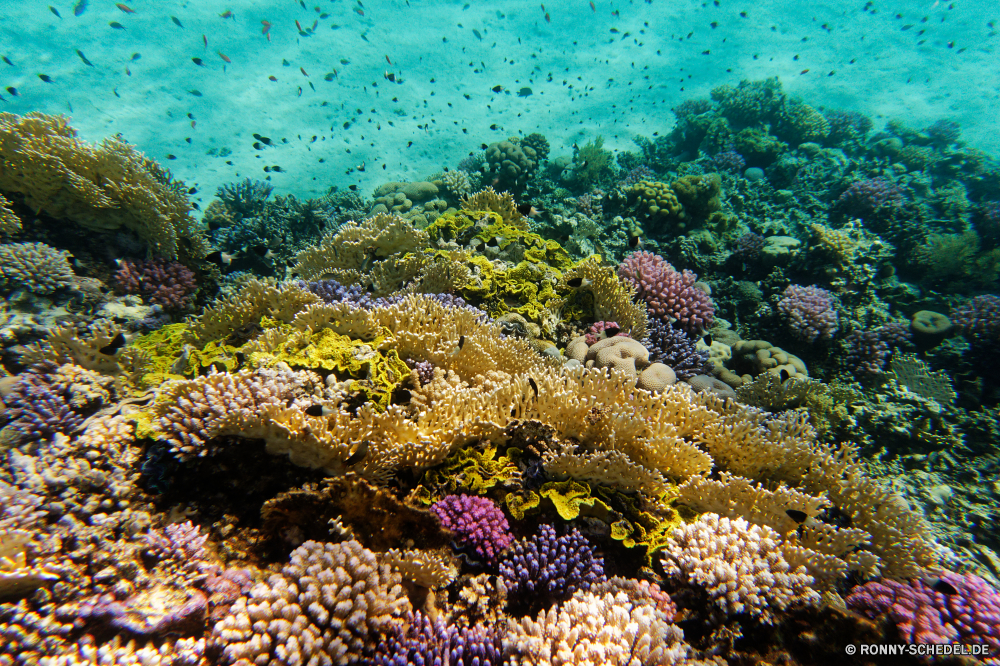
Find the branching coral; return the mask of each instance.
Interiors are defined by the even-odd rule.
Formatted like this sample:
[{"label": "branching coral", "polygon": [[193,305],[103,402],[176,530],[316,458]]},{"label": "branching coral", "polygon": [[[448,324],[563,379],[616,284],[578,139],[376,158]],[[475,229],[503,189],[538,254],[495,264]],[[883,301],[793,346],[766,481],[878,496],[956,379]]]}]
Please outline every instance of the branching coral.
[{"label": "branching coral", "polygon": [[179,262],[160,259],[138,262],[122,261],[115,275],[116,288],[121,292],[128,294],[142,294],[150,303],[157,304],[169,309],[176,310],[184,309],[197,289],[197,285],[194,273]]},{"label": "branching coral", "polygon": [[201,242],[183,183],[173,182],[168,172],[117,137],[107,139],[97,148],[78,140],[66,117],[32,113],[22,116],[3,113],[0,117],[0,190],[22,193],[28,206],[57,218],[68,219],[88,229],[99,231],[112,231],[124,227],[138,234],[157,255],[175,259],[179,254],[200,254]]},{"label": "branching coral", "polygon": [[838,329],[838,318],[834,296],[829,292],[816,286],[804,287],[797,285],[789,285],[783,293],[783,297],[778,303],[778,309],[786,317],[789,328],[795,337],[810,343],[820,340],[830,340]]},{"label": "branching coral", "polygon": [[531,605],[567,598],[578,590],[589,590],[592,585],[604,580],[603,559],[595,556],[591,545],[576,528],[564,536],[557,537],[553,526],[543,524],[536,535],[515,542],[499,561],[499,571],[505,582],[509,603]]},{"label": "branching coral", "polygon": [[69,252],[57,250],[43,243],[17,243],[0,245],[0,289],[7,292],[22,288],[37,294],[51,294],[60,289],[72,287],[76,277],[68,260],[70,256]]},{"label": "branching coral", "polygon": [[636,289],[638,297],[646,302],[650,312],[669,324],[677,321],[684,330],[694,335],[711,326],[713,320],[714,308],[707,290],[700,287],[695,274],[687,270],[677,271],[659,255],[644,251],[630,254],[619,267],[619,275]]},{"label": "branching coral", "polygon": [[505,515],[491,499],[465,495],[448,495],[430,507],[440,519],[443,527],[455,532],[462,544],[470,546],[482,557],[491,562],[513,541]]}]

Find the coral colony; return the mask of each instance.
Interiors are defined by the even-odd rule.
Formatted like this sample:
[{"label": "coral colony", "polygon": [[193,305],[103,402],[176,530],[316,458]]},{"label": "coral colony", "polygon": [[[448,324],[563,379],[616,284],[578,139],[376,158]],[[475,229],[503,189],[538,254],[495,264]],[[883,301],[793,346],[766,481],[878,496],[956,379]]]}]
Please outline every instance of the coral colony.
[{"label": "coral colony", "polygon": [[[197,215],[186,186],[119,137],[95,146],[78,138],[63,116],[0,114],[0,286],[4,295],[0,489],[0,665],[66,666],[664,664],[833,663],[849,644],[945,644],[979,648],[968,663],[996,664],[1000,651],[996,516],[1000,329],[1000,164],[963,143],[958,125],[945,119],[920,130],[895,121],[880,129],[858,112],[813,107],[770,80],[725,85],[676,107],[674,125],[614,155],[597,137],[570,150],[537,133],[501,138],[427,178],[300,201],[252,178],[225,185]],[[925,651],[891,663],[937,663],[941,658]]]}]

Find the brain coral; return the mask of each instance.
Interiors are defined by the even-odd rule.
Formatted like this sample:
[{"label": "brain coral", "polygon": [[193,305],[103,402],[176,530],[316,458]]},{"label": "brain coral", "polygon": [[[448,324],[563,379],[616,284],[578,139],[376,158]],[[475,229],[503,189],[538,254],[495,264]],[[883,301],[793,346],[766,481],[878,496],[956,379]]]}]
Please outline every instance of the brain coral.
[{"label": "brain coral", "polygon": [[222,649],[222,661],[228,664],[341,664],[357,663],[365,652],[373,650],[380,637],[412,609],[400,583],[402,577],[386,565],[380,564],[375,554],[354,541],[336,544],[307,541],[293,552],[282,572],[253,587],[248,597],[240,597],[232,607],[229,615],[215,626],[213,636]]}]

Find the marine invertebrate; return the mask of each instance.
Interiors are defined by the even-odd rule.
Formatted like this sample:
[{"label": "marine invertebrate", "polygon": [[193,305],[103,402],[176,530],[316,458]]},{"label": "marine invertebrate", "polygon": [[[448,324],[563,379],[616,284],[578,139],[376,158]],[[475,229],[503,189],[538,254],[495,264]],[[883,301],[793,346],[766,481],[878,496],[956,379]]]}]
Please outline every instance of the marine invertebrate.
[{"label": "marine invertebrate", "polygon": [[688,333],[696,335],[712,325],[714,310],[709,294],[697,282],[697,275],[688,270],[678,271],[661,257],[650,252],[638,251],[627,256],[618,269],[619,275],[636,290],[637,295],[645,301],[650,312],[668,324],[675,322]]},{"label": "marine invertebrate", "polygon": [[511,137],[506,140],[492,143],[486,149],[485,157],[488,165],[486,179],[492,177],[494,181],[491,185],[497,185],[501,190],[516,189],[523,187],[532,173],[538,168],[539,156],[531,142],[526,143],[517,137]]},{"label": "marine invertebrate", "polygon": [[[147,243],[156,255],[177,259],[179,253],[204,254],[204,249],[183,183],[175,182],[168,172],[118,137],[107,138],[98,148],[80,141],[65,117],[31,113],[21,116],[4,113],[0,115],[0,190],[22,193],[28,206],[60,219],[66,219],[93,231],[111,231],[124,227],[134,232]],[[181,238],[190,242],[190,250],[180,246]]]},{"label": "marine invertebrate", "polygon": [[21,221],[11,208],[11,202],[0,193],[0,235],[5,236],[10,236],[18,232],[22,229]]},{"label": "marine invertebrate", "polygon": [[990,294],[985,294],[974,298],[962,305],[952,310],[951,318],[956,327],[973,345],[992,348],[1000,343],[1000,297]]},{"label": "marine invertebrate", "polygon": [[820,595],[811,587],[815,579],[802,567],[792,567],[786,560],[780,548],[781,536],[771,528],[748,524],[742,517],[732,520],[707,512],[696,521],[674,530],[672,540],[667,544],[661,564],[668,575],[680,576],[707,591],[721,612],[713,615],[713,620],[720,621],[726,616],[745,613],[766,623],[773,621],[772,609],[783,610],[794,605],[819,605]]},{"label": "marine invertebrate", "polygon": [[447,664],[451,666],[500,666],[504,663],[502,647],[499,635],[493,627],[483,624],[460,628],[446,622],[443,618],[431,619],[418,611],[407,615],[404,626],[394,627],[385,640],[375,647],[369,663],[373,666],[400,666],[404,664]]},{"label": "marine invertebrate", "polygon": [[536,618],[526,617],[512,625],[510,633],[503,640],[505,653],[511,655],[510,664],[517,666],[553,666],[571,664],[582,666],[632,666],[639,664],[654,666],[667,666],[685,664],[691,648],[683,641],[683,631],[672,623],[673,609],[660,602],[660,597],[649,588],[645,590],[638,586],[622,589],[623,581],[615,579],[616,587],[596,593],[581,591],[562,604],[540,612]]},{"label": "marine invertebrate", "polygon": [[0,245],[0,289],[7,292],[20,288],[24,288],[33,293],[44,295],[51,294],[60,289],[72,287],[76,277],[68,260],[70,256],[69,252],[58,250],[40,242],[32,243],[13,243]]},{"label": "marine invertebrate", "polygon": [[864,219],[872,216],[891,213],[901,207],[903,202],[902,192],[896,184],[885,178],[878,177],[856,181],[850,184],[846,190],[836,200],[835,205],[841,209],[847,215]]},{"label": "marine invertebrate", "polygon": [[902,636],[908,643],[925,644],[987,644],[994,655],[1000,648],[1000,593],[980,577],[970,573],[962,574],[946,571],[932,579],[917,578],[907,581],[884,579],[855,587],[846,598],[848,607],[872,618],[887,612]]},{"label": "marine invertebrate", "polygon": [[266,202],[273,190],[273,186],[266,182],[246,178],[238,183],[230,183],[219,186],[216,192],[216,196],[228,210],[242,217],[256,217],[264,212]]},{"label": "marine invertebrate", "polygon": [[886,363],[891,352],[888,343],[874,330],[865,331],[860,329],[851,332],[844,340],[847,350],[845,361],[846,366],[858,377],[877,375],[883,372]]},{"label": "marine invertebrate", "polygon": [[499,571],[505,582],[509,603],[531,605],[568,597],[578,590],[586,591],[594,584],[604,580],[603,558],[596,557],[588,540],[575,528],[559,538],[551,525],[542,524],[535,535],[514,542],[499,560]]},{"label": "marine invertebrate", "polygon": [[715,170],[736,175],[741,175],[746,166],[746,162],[742,155],[730,148],[719,152],[712,156],[711,160]]},{"label": "marine invertebrate", "polygon": [[838,330],[838,316],[833,295],[828,291],[815,286],[805,287],[798,285],[789,285],[784,291],[778,303],[778,310],[785,316],[788,327],[794,336],[801,340],[812,343],[818,340],[830,340]]},{"label": "marine invertebrate", "polygon": [[446,171],[441,178],[446,188],[451,194],[453,199],[460,199],[467,196],[471,193],[471,185],[468,174],[464,171],[460,169],[452,171]]},{"label": "marine invertebrate", "polygon": [[577,263],[574,267],[564,273],[563,278],[567,283],[580,279],[581,286],[573,299],[568,298],[557,304],[564,307],[575,301],[585,303],[584,297],[590,296],[590,311],[586,313],[587,319],[614,321],[620,325],[622,331],[637,339],[646,337],[648,324],[647,309],[643,303],[634,303],[635,288],[619,276],[613,267],[604,265],[595,257],[590,257]]},{"label": "marine invertebrate", "polygon": [[644,180],[636,183],[627,189],[629,200],[637,216],[647,221],[655,227],[664,231],[684,230],[687,216],[677,195],[668,184],[656,181],[648,181]]},{"label": "marine invertebrate", "polygon": [[839,143],[862,140],[872,128],[873,124],[870,118],[856,111],[848,110],[824,110],[824,115],[829,128],[828,139],[833,143]]},{"label": "marine invertebrate", "polygon": [[116,288],[122,293],[143,295],[148,302],[160,305],[170,310],[180,310],[185,308],[198,288],[194,273],[184,265],[176,261],[160,258],[146,261],[135,261],[123,260],[114,276]]},{"label": "marine invertebrate", "polygon": [[305,289],[320,297],[324,303],[345,303],[368,309],[373,306],[374,302],[370,295],[362,286],[357,284],[346,286],[333,279],[322,279],[309,282],[301,281],[296,283],[300,288]]},{"label": "marine invertebrate", "polygon": [[696,375],[708,373],[709,368],[708,363],[709,351],[705,350],[698,350],[694,341],[684,332],[660,320],[655,320],[650,323],[648,331],[648,336],[642,343],[649,351],[649,360],[653,363],[661,363],[671,368],[676,374],[678,379],[686,380]]},{"label": "marine invertebrate", "polygon": [[742,80],[736,87],[727,84],[711,89],[711,97],[718,105],[719,113],[738,125],[743,126],[751,125],[771,119],[783,100],[780,81],[776,78],[759,81]]},{"label": "marine invertebrate", "polygon": [[388,566],[379,562],[377,556],[356,541],[333,544],[307,541],[292,552],[281,572],[254,586],[248,596],[239,598],[233,605],[228,616],[214,626],[213,638],[222,648],[222,661],[228,664],[267,663],[273,660],[305,664],[315,659],[342,665],[356,662],[375,649],[377,643],[411,608],[400,583],[401,577]]},{"label": "marine invertebrate", "polygon": [[432,505],[431,509],[439,518],[443,527],[456,533],[460,542],[471,547],[482,557],[490,562],[495,561],[500,552],[507,548],[513,539],[506,518],[501,510],[490,498],[462,495],[448,495]]}]

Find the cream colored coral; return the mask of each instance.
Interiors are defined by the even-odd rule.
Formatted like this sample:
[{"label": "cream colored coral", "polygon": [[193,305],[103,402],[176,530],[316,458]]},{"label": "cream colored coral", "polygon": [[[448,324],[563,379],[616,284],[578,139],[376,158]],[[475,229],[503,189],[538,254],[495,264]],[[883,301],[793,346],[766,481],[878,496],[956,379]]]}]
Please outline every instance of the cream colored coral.
[{"label": "cream colored coral", "polygon": [[253,278],[244,283],[236,293],[219,299],[205,309],[201,315],[190,319],[190,335],[196,341],[203,344],[212,340],[224,339],[233,333],[259,325],[264,316],[286,323],[293,321],[297,314],[310,305],[322,302],[318,296],[292,283],[281,285]]},{"label": "cream colored coral", "polygon": [[304,309],[297,313],[291,323],[294,328],[311,332],[315,332],[324,329],[329,329],[341,335],[366,341],[374,339],[378,334],[378,327],[366,310],[355,307],[347,303],[338,302],[330,304],[324,303],[309,303]]},{"label": "cream colored coral", "polygon": [[48,582],[58,579],[58,575],[41,567],[32,566],[27,560],[27,555],[32,539],[31,533],[24,530],[0,530],[0,594],[5,598],[17,598],[28,594]]},{"label": "cream colored coral", "polygon": [[561,480],[570,479],[603,485],[627,491],[644,493],[653,496],[657,496],[667,493],[671,487],[658,471],[635,464],[621,451],[610,450],[591,453],[550,453],[543,458],[543,467],[550,477]]},{"label": "cream colored coral", "polygon": [[[409,252],[417,252],[428,246],[428,237],[425,231],[416,229],[409,221],[395,215],[379,214],[360,222],[350,221],[322,239],[320,243],[299,253],[292,271],[304,280],[315,280],[334,270],[354,271],[361,277],[376,267],[378,263],[396,255],[401,256]],[[354,283],[348,279],[344,284]]]},{"label": "cream colored coral", "polygon": [[461,200],[461,208],[468,211],[491,211],[499,214],[504,221],[522,230],[528,230],[530,227],[528,219],[519,212],[516,203],[510,193],[506,192],[499,194],[491,187],[486,188]]},{"label": "cream colored coral", "polygon": [[117,137],[106,139],[98,148],[80,141],[65,117],[30,112],[23,117],[3,112],[0,116],[0,190],[23,193],[27,204],[56,218],[66,219],[92,230],[111,231],[126,227],[148,242],[155,255],[177,257],[180,239],[187,239],[197,245],[200,241],[188,198],[182,189],[171,183],[167,173],[154,162]]},{"label": "cream colored coral", "polygon": [[528,617],[513,623],[503,640],[504,650],[511,658],[511,663],[524,666],[589,666],[593,665],[662,666],[685,663],[691,649],[683,640],[683,631],[671,623],[667,615],[649,600],[629,596],[624,590],[597,595],[587,592],[579,592],[566,602],[541,613],[535,618]]},{"label": "cream colored coral", "polygon": [[647,336],[648,321],[645,304],[635,303],[635,289],[621,280],[613,267],[600,264],[600,257],[593,256],[581,262],[563,274],[563,280],[567,284],[576,279],[581,279],[582,283],[579,289],[592,291],[594,303],[593,317],[599,321],[614,321],[620,325],[622,331],[639,341]]},{"label": "cream colored coral", "polygon": [[11,208],[11,202],[0,193],[0,235],[8,236],[18,233],[22,228],[21,221]]},{"label": "cream colored coral", "polygon": [[695,522],[675,529],[665,549],[661,564],[668,575],[678,576],[690,583],[705,588],[720,610],[714,617],[720,621],[727,616],[745,613],[766,623],[773,621],[772,610],[784,610],[792,606],[814,606],[819,604],[820,596],[812,587],[814,580],[803,567],[793,569],[784,558],[780,545],[780,534],[765,526],[751,525],[743,518],[729,519],[713,513],[705,513]]},{"label": "cream colored coral", "polygon": [[238,599],[228,614],[213,630],[213,639],[222,649],[222,662],[228,664],[326,663],[342,665],[356,662],[380,639],[380,635],[400,620],[411,608],[400,582],[402,577],[385,564],[380,564],[376,555],[355,541],[333,544],[308,541],[293,552],[282,573],[272,575],[267,582],[255,585],[248,596]]},{"label": "cream colored coral", "polygon": [[414,549],[405,550],[391,549],[382,555],[382,561],[401,573],[403,577],[423,587],[435,589],[449,585],[458,576],[458,563],[455,557],[447,550],[443,549],[434,551]]},{"label": "cream colored coral", "polygon": [[0,289],[7,291],[23,288],[31,292],[44,295],[53,293],[60,288],[72,287],[75,280],[75,275],[68,260],[71,255],[65,251],[57,250],[43,243],[13,243],[0,245]]}]

